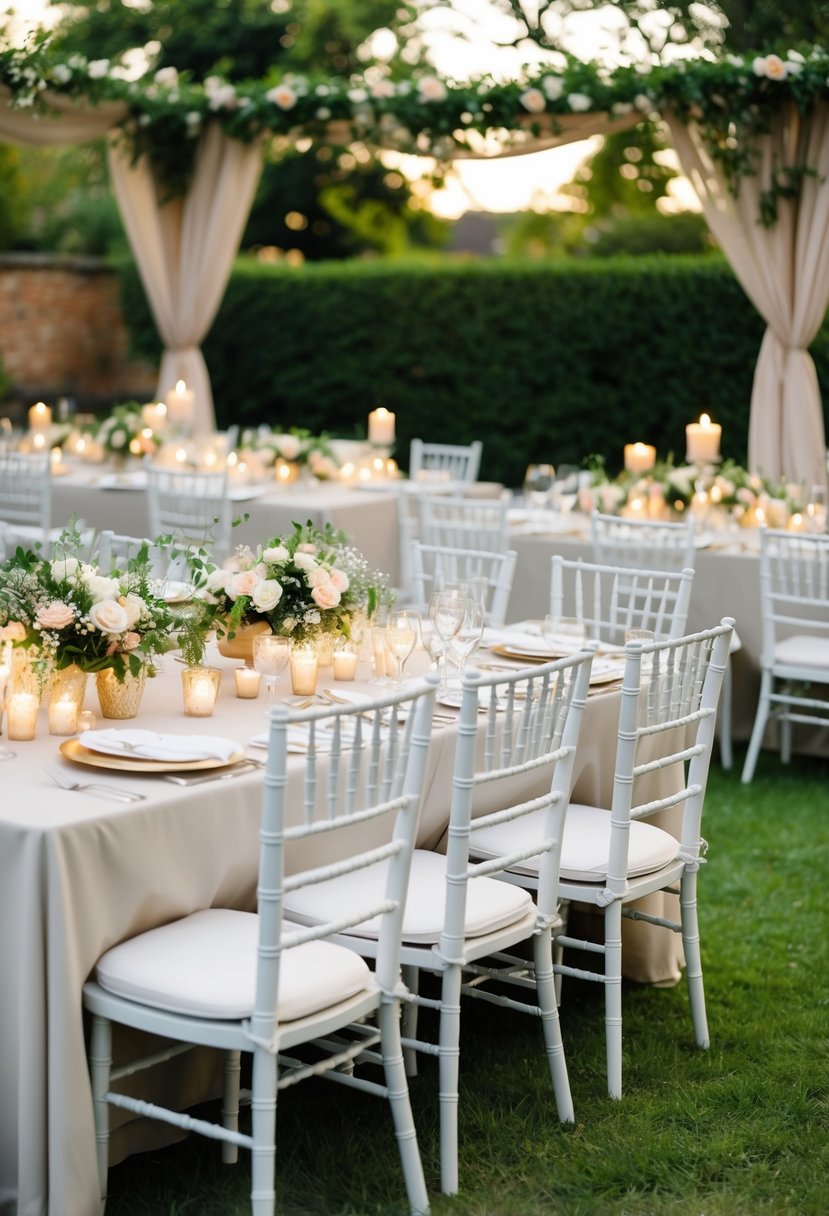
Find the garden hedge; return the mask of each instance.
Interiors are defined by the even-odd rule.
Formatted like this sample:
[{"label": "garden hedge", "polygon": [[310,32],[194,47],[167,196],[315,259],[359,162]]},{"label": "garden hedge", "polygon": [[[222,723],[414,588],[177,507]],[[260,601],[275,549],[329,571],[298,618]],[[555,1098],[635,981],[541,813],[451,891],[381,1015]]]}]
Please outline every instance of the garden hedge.
[{"label": "garden hedge", "polygon": [[[449,443],[483,439],[482,478],[518,486],[527,462],[577,463],[592,453],[604,453],[610,471],[619,469],[624,442],[640,440],[655,444],[660,456],[684,457],[684,426],[705,410],[723,425],[723,455],[745,463],[751,382],[764,326],[724,260],[716,256],[645,257],[535,263],[505,261],[326,263],[288,269],[239,260],[203,349],[213,382],[218,424],[297,426],[349,437],[364,433],[368,411],[383,404],[397,413],[398,455],[404,468],[412,436]],[[125,313],[137,354],[156,355],[160,346],[133,266],[121,269]],[[829,327],[824,326],[813,347],[821,385],[829,387]]]}]

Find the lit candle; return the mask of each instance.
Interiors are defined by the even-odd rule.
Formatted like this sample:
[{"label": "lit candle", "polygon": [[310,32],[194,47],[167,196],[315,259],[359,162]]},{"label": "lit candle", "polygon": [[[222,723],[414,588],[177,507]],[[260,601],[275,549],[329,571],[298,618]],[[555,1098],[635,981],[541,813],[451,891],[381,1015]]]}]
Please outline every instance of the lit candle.
[{"label": "lit candle", "polygon": [[177,428],[186,428],[191,425],[194,407],[194,392],[188,389],[184,380],[179,380],[173,389],[166,394],[166,401],[167,417],[171,425]]},{"label": "lit candle", "polygon": [[706,414],[702,414],[698,423],[691,423],[686,426],[686,458],[692,462],[714,462],[719,461],[721,436],[722,429],[720,424],[712,423],[710,417]]},{"label": "lit candle", "polygon": [[653,468],[656,458],[656,450],[654,446],[639,442],[624,445],[624,466],[626,471],[638,474],[648,472]]},{"label": "lit candle", "polygon": [[212,715],[219,687],[221,673],[216,669],[204,667],[187,667],[182,673],[184,712],[186,716],[206,717]]},{"label": "lit candle", "polygon": [[52,412],[51,407],[42,402],[38,402],[31,407],[28,412],[28,416],[29,426],[31,430],[40,430],[50,427],[52,423]]},{"label": "lit candle", "polygon": [[65,470],[62,461],[62,449],[58,446],[53,446],[50,451],[50,462],[52,473],[61,473]]},{"label": "lit candle", "polygon": [[292,693],[296,695],[308,696],[315,694],[317,684],[319,661],[317,649],[314,644],[291,646],[290,659],[290,673]]},{"label": "lit candle", "polygon": [[787,529],[793,532],[803,532],[807,530],[807,525],[803,515],[799,512],[795,512],[788,520]]},{"label": "lit candle", "polygon": [[258,697],[260,688],[261,677],[259,672],[246,666],[235,668],[235,675],[236,697],[244,699],[254,699]]},{"label": "lit candle", "polygon": [[96,727],[97,721],[94,711],[90,710],[84,710],[79,714],[78,729],[78,733],[81,734]]},{"label": "lit candle", "polygon": [[7,706],[7,731],[9,740],[32,740],[35,736],[39,698],[33,694],[19,692],[9,696]]},{"label": "lit candle", "polygon": [[386,474],[388,478],[393,479],[397,478],[398,474],[398,467],[397,462],[391,458],[386,461]]},{"label": "lit candle", "polygon": [[144,425],[156,433],[162,431],[166,423],[167,417],[167,405],[163,402],[156,402],[144,405],[141,412]]},{"label": "lit candle", "polygon": [[348,681],[354,680],[356,673],[358,659],[356,653],[347,647],[334,650],[332,659],[333,667],[333,675],[335,680]]},{"label": "lit candle", "polygon": [[80,706],[77,700],[65,698],[50,701],[48,708],[48,728],[50,733],[54,735],[66,736],[75,734],[78,729],[80,710]]},{"label": "lit candle", "polygon": [[395,441],[395,415],[383,406],[369,413],[368,420],[368,438],[370,443],[378,446],[391,447]]},{"label": "lit candle", "polygon": [[46,446],[46,436],[41,432],[35,432],[32,438],[32,447],[35,452],[41,452],[45,450]]}]

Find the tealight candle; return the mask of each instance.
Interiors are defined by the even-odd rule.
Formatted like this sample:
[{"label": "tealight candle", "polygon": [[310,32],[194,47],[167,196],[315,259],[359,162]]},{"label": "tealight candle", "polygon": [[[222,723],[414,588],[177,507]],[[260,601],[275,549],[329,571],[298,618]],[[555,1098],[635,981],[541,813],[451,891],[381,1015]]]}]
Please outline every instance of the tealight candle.
[{"label": "tealight candle", "polygon": [[357,668],[357,654],[347,646],[339,649],[335,649],[332,656],[333,672],[334,679],[340,681],[354,681]]},{"label": "tealight candle", "polygon": [[650,471],[654,466],[656,459],[656,447],[640,442],[624,445],[624,466],[626,471],[638,474]]},{"label": "tealight candle", "polygon": [[80,707],[77,699],[67,698],[51,700],[48,707],[48,727],[50,734],[64,736],[76,734],[78,728],[80,712]]},{"label": "tealight candle", "polygon": [[395,441],[395,425],[396,421],[395,414],[384,407],[381,407],[369,413],[368,418],[368,436],[369,442],[377,446],[391,447]]},{"label": "tealight candle", "polygon": [[164,428],[167,418],[167,406],[165,402],[155,402],[144,405],[141,410],[142,420],[145,426],[149,428],[154,432],[160,432]]},{"label": "tealight candle", "polygon": [[18,692],[9,696],[7,704],[7,733],[10,740],[30,740],[35,738],[39,700],[37,696],[30,693]]},{"label": "tealight candle", "polygon": [[32,437],[32,449],[36,452],[43,452],[46,447],[46,436],[40,432],[36,432]]},{"label": "tealight candle", "polygon": [[97,721],[94,711],[90,710],[84,710],[79,714],[78,727],[78,733],[81,734],[96,727]]},{"label": "tealight candle", "polygon": [[242,666],[235,669],[235,677],[236,697],[244,699],[254,699],[258,697],[260,688],[261,677],[259,672],[246,666]]},{"label": "tealight candle", "polygon": [[290,655],[290,673],[292,693],[296,695],[307,696],[315,694],[317,685],[319,661],[316,645],[292,645]]},{"label": "tealight candle", "polygon": [[29,428],[32,430],[40,430],[50,427],[52,423],[52,412],[51,407],[42,402],[38,402],[29,409],[28,414]]},{"label": "tealight candle", "polygon": [[212,716],[219,687],[221,673],[218,669],[195,666],[186,668],[182,673],[184,712],[187,716],[205,717]]},{"label": "tealight candle", "polygon": [[702,414],[698,423],[691,423],[686,426],[686,457],[688,461],[696,463],[715,462],[719,460],[722,428],[720,424],[713,423],[707,414]]}]

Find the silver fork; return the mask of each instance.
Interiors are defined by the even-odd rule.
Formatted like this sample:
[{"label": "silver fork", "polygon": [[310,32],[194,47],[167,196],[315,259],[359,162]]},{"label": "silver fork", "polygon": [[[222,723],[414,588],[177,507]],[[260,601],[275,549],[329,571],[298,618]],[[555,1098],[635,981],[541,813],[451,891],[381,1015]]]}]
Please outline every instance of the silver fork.
[{"label": "silver fork", "polygon": [[135,803],[145,800],[145,795],[133,791],[129,791],[103,783],[94,782],[82,783],[72,779],[61,770],[53,766],[46,765],[46,772],[58,786],[67,790],[87,792],[129,803]]}]

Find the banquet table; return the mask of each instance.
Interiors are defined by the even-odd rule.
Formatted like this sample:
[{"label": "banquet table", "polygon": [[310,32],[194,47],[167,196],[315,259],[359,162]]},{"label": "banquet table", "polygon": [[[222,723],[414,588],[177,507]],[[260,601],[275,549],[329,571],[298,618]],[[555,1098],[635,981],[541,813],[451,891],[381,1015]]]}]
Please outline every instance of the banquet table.
[{"label": "banquet table", "polygon": [[[114,943],[207,906],[254,907],[263,776],[261,768],[232,778],[182,788],[159,776],[86,768],[58,757],[59,738],[48,735],[43,708],[35,740],[11,743],[17,757],[2,764],[4,794],[0,808],[0,965],[4,979],[0,992],[0,1212],[29,1216],[100,1216],[92,1111],[85,1052],[81,988],[99,956]],[[266,725],[266,701],[235,698],[231,662],[213,653],[210,660],[223,670],[221,691],[213,718],[185,718],[181,709],[180,666],[169,655],[158,678],[148,681],[136,726],[164,732],[221,735],[234,740],[261,759],[266,754],[247,745]],[[597,688],[588,701],[576,763],[574,798],[607,806],[611,785],[619,691]],[[418,838],[420,848],[439,848],[447,825],[456,727],[442,723],[435,728],[429,757]],[[638,923],[626,923],[625,973],[645,982],[674,983],[680,976],[681,943],[675,935]],[[141,1083],[171,1086],[183,1106],[217,1093],[218,1072],[206,1057],[197,1066],[178,1061],[166,1066],[161,1078]],[[145,801],[130,805],[56,787],[44,769],[55,762],[74,777],[103,780],[144,793]],[[168,1127],[125,1116],[111,1139],[111,1161],[170,1138]],[[673,787],[670,769],[653,774],[648,796],[659,797]],[[420,649],[410,660],[415,674],[429,663]],[[372,692],[364,666],[364,682],[340,687]],[[300,757],[288,773],[301,780]],[[281,677],[277,695],[287,694],[286,677]],[[94,689],[87,689],[87,706],[95,706]],[[332,682],[325,668],[319,686]],[[141,1090],[151,1099],[159,1090]]]},{"label": "banquet table", "polygon": [[[329,524],[344,531],[365,556],[370,566],[387,574],[391,585],[396,586],[398,575],[397,497],[393,489],[369,491],[336,482],[300,481],[284,486],[272,481],[263,484],[231,486],[231,494],[236,517],[248,516],[232,530],[232,544],[250,544],[253,548],[268,538],[290,532],[293,522],[312,522],[317,528]],[[149,536],[147,494],[140,470],[119,473],[106,466],[75,464],[64,475],[52,477],[52,527],[61,527],[73,516],[95,530],[107,529],[126,535]]]},{"label": "banquet table", "polygon": [[[759,570],[759,534],[757,529],[742,529],[718,533],[701,530],[695,558],[695,574],[687,627],[689,632],[710,628],[726,616],[734,617],[741,646],[731,657],[732,685],[732,736],[735,741],[746,741],[750,736],[759,694],[762,641]],[[530,522],[520,518],[510,527],[509,546],[518,553],[507,617],[510,622],[531,618],[543,618],[549,610],[551,559],[557,553],[567,559],[594,560],[589,538],[589,522],[586,516],[557,517],[549,513],[546,524],[542,516]],[[793,750],[805,754],[829,756],[829,732],[820,727],[793,726]],[[772,741],[774,728],[770,726],[767,738]]]}]

